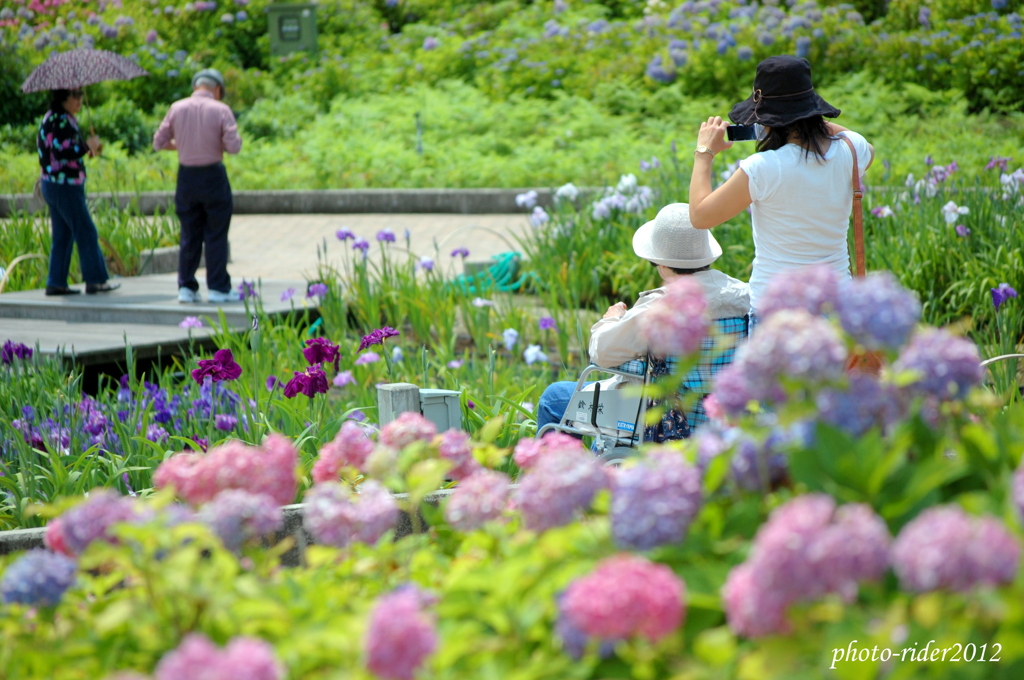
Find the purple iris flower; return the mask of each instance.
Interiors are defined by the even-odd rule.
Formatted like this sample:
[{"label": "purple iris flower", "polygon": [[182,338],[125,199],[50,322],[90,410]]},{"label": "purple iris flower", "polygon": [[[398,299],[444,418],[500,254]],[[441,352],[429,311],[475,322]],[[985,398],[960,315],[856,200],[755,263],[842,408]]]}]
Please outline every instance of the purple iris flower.
[{"label": "purple iris flower", "polygon": [[235,380],[241,375],[243,369],[234,361],[231,349],[221,349],[216,352],[213,359],[198,360],[199,368],[193,370],[192,375],[196,382],[202,384],[205,378],[209,377],[215,382]]},{"label": "purple iris flower", "polygon": [[327,295],[328,291],[328,287],[327,284],[321,282],[319,283],[315,283],[309,286],[306,297],[311,298],[315,296],[323,297]]},{"label": "purple iris flower", "polygon": [[991,156],[989,161],[985,168],[986,170],[990,170],[998,168],[1001,172],[1005,173],[1007,171],[1008,163],[1013,159],[1009,157],[995,156]]},{"label": "purple iris flower", "polygon": [[396,237],[393,231],[389,229],[382,229],[377,233],[376,238],[378,242],[387,243],[396,242]]},{"label": "purple iris flower", "polygon": [[271,375],[267,377],[265,385],[268,391],[273,391],[280,383],[279,379],[275,375]]},{"label": "purple iris flower", "polygon": [[385,325],[383,328],[374,330],[369,334],[363,337],[357,352],[360,352],[369,347],[376,344],[382,344],[384,339],[398,336],[399,332],[395,329]]},{"label": "purple iris flower", "polygon": [[0,363],[7,364],[11,364],[15,358],[26,360],[30,358],[33,354],[33,350],[23,343],[16,343],[8,339],[0,349]]},{"label": "purple iris flower", "polygon": [[357,382],[353,376],[351,371],[343,371],[338,373],[332,381],[334,386],[339,387],[346,387],[344,386]]},{"label": "purple iris flower", "polygon": [[451,257],[455,257],[460,256],[464,258],[468,257],[470,253],[468,249],[464,247],[460,247],[455,249],[451,252]]},{"label": "purple iris flower", "polygon": [[336,237],[340,240],[345,241],[349,239],[354,239],[356,238],[353,232],[347,227],[342,227],[336,231]]},{"label": "purple iris flower", "polygon": [[228,414],[217,414],[215,417],[215,425],[216,429],[227,432],[233,431],[236,428],[238,421],[235,416]]},{"label": "purple iris flower", "polygon": [[369,242],[362,238],[355,238],[353,245],[353,249],[361,250],[365,254],[368,250],[370,246]]},{"label": "purple iris flower", "polygon": [[317,364],[334,364],[336,371],[340,357],[340,351],[338,345],[325,338],[315,338],[305,341],[307,346],[302,351],[305,358],[310,365]]},{"label": "purple iris flower", "polygon": [[556,323],[553,317],[549,316],[544,316],[539,319],[539,326],[540,330],[555,330],[557,327]]},{"label": "purple iris flower", "polygon": [[958,224],[955,228],[955,232],[956,232],[958,236],[965,238],[970,235],[971,231],[969,228],[962,224]]},{"label": "purple iris flower", "polygon": [[238,290],[242,299],[245,299],[258,297],[255,282],[250,282],[243,279],[239,285]]},{"label": "purple iris flower", "polygon": [[319,365],[314,365],[301,372],[296,371],[294,376],[284,388],[283,393],[286,398],[292,398],[299,394],[304,394],[311,399],[318,393],[326,393],[329,387],[326,374]]},{"label": "purple iris flower", "polygon": [[296,292],[295,288],[288,288],[281,294],[280,298],[281,302],[287,301],[293,297]]},{"label": "purple iris flower", "polygon": [[996,310],[1005,302],[1010,298],[1014,298],[1018,297],[1017,291],[1008,284],[1008,283],[1000,283],[998,287],[990,289],[992,294],[993,304]]},{"label": "purple iris flower", "polygon": [[423,256],[418,260],[417,266],[427,272],[433,271],[435,264],[433,259],[428,256]]}]

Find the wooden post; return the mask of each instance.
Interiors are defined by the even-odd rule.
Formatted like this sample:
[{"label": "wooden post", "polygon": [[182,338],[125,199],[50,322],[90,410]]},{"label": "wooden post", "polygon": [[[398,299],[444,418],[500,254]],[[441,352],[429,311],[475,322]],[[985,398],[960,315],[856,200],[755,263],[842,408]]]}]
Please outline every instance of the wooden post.
[{"label": "wooden post", "polygon": [[396,419],[398,415],[404,412],[411,412],[420,413],[420,395],[418,386],[408,383],[393,383],[378,386],[378,403],[379,423],[380,427]]}]

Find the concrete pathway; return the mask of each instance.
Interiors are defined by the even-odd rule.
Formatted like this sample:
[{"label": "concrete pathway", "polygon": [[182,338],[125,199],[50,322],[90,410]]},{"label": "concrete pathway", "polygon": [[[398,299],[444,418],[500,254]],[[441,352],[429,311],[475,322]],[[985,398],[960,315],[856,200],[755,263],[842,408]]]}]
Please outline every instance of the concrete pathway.
[{"label": "concrete pathway", "polygon": [[[530,228],[526,214],[472,215],[443,214],[314,214],[310,215],[237,215],[233,217],[230,233],[232,261],[228,268],[234,280],[263,278],[278,279],[315,279],[318,265],[317,251],[326,241],[327,263],[339,268],[344,257],[351,255],[352,241],[343,243],[336,238],[335,232],[344,227],[371,243],[370,256],[377,257],[380,250],[375,236],[381,229],[390,229],[396,236],[396,242],[389,247],[398,252],[405,250],[405,230],[410,234],[410,249],[415,255],[432,257],[447,273],[453,248],[466,247],[470,252],[469,261],[488,260],[491,256],[512,250],[522,251],[515,238],[528,235]],[[455,273],[462,273],[461,260],[456,259]]]}]

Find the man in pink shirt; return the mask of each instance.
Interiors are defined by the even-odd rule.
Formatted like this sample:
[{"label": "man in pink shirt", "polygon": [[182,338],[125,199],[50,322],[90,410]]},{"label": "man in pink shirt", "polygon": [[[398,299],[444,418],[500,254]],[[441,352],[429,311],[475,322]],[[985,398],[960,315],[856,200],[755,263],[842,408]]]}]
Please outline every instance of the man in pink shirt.
[{"label": "man in pink shirt", "polygon": [[205,69],[193,76],[193,95],[173,103],[154,136],[153,149],[177,151],[179,159],[175,206],[181,225],[181,238],[178,275],[179,301],[184,303],[201,302],[196,274],[205,242],[207,281],[210,302],[225,302],[239,300],[239,295],[233,291],[227,268],[228,248],[228,232],[233,209],[232,191],[222,159],[224,152],[238,154],[242,144],[232,110],[222,101],[225,89],[223,75],[215,69]]}]

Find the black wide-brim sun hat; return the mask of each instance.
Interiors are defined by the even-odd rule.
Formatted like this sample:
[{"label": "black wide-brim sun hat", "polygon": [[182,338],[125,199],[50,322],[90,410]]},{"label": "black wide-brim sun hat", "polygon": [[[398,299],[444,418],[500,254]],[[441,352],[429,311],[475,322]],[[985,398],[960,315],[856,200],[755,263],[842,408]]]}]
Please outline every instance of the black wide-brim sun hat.
[{"label": "black wide-brim sun hat", "polygon": [[781,127],[802,119],[818,115],[831,118],[839,117],[841,111],[826,102],[815,92],[812,84],[810,63],[805,59],[792,56],[774,56],[761,61],[757,67],[751,96],[735,105],[728,115],[733,124],[748,125],[756,123],[769,127]]}]

